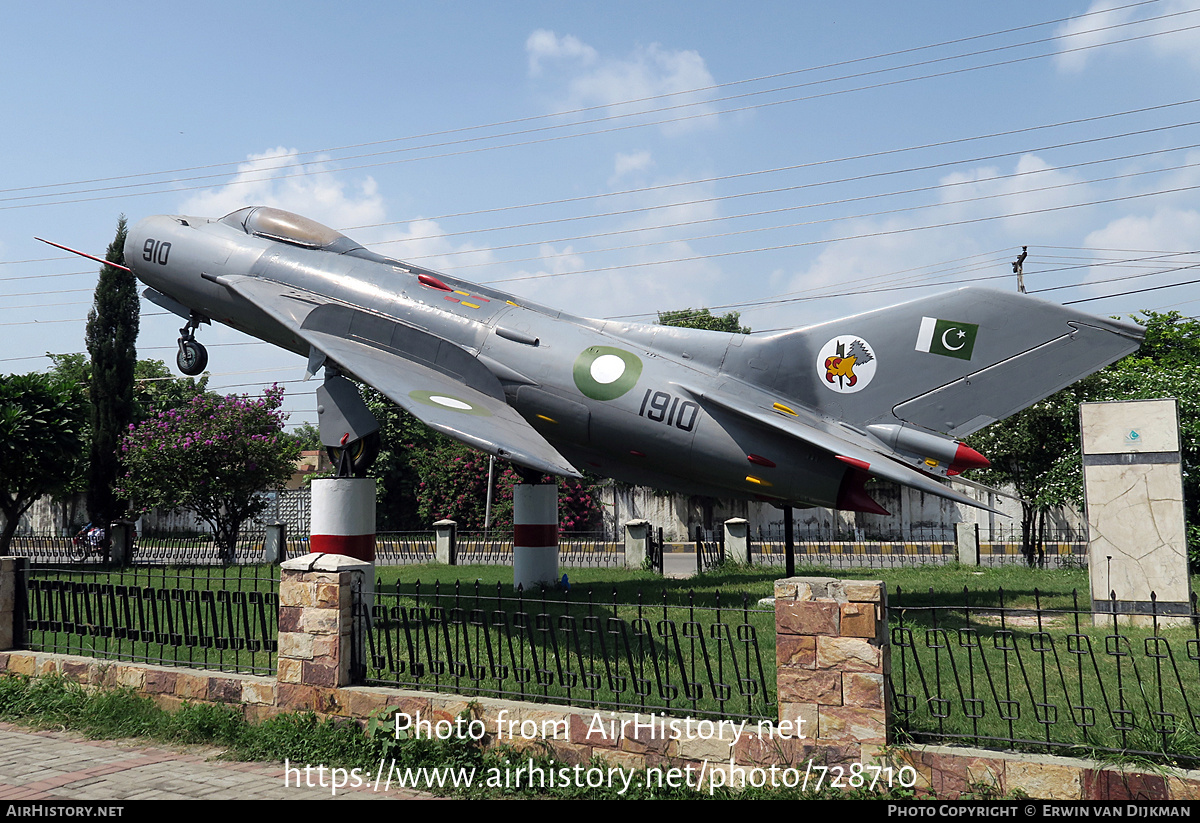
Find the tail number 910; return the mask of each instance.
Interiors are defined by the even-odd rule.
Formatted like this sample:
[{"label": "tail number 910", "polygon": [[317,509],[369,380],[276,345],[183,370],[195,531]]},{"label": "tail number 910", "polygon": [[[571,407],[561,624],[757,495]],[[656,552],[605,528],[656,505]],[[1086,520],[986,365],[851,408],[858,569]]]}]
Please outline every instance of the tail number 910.
[{"label": "tail number 910", "polygon": [[647,389],[643,398],[639,412],[639,416],[690,432],[694,429],[698,417],[699,405],[692,401],[682,401],[678,396],[673,396],[666,392]]},{"label": "tail number 910", "polygon": [[167,241],[159,241],[149,238],[145,242],[143,248],[143,260],[161,265],[167,264],[172,244]]}]

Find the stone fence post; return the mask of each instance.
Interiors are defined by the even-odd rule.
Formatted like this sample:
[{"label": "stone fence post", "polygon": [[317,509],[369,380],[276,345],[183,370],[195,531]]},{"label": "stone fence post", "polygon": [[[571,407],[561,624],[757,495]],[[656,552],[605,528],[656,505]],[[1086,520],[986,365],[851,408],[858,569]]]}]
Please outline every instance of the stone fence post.
[{"label": "stone fence post", "polygon": [[23,577],[27,574],[28,558],[8,556],[0,558],[0,652],[20,647],[23,642],[24,627],[21,622],[23,611],[18,600],[24,597],[24,585]]},{"label": "stone fence post", "polygon": [[624,546],[625,566],[628,568],[641,569],[648,555],[648,540],[650,524],[646,519],[633,519],[625,523],[624,532]]},{"label": "stone fence post", "polygon": [[724,533],[726,549],[726,556],[739,563],[751,563],[749,531],[749,522],[743,518],[732,518],[724,521]]},{"label": "stone fence post", "polygon": [[[371,578],[372,564],[343,555],[313,553],[282,563],[279,593],[278,694],[280,704],[288,708],[327,711],[331,708],[322,702],[322,690],[353,685],[352,660],[364,661],[362,648],[353,649],[353,594],[364,587]],[[361,631],[357,639],[361,643],[364,635]]]},{"label": "stone fence post", "polygon": [[884,746],[888,742],[891,720],[887,683],[890,661],[886,615],[886,590],[884,582],[810,577],[789,577],[775,582],[779,721],[802,722],[801,732],[817,744]]},{"label": "stone fence post", "polygon": [[964,565],[979,566],[979,528],[977,523],[970,523],[960,522],[955,524],[956,557],[958,562]]},{"label": "stone fence post", "polygon": [[444,519],[435,522],[433,526],[435,531],[435,560],[439,563],[452,566],[457,565],[457,549],[456,536],[457,524],[455,520]]}]

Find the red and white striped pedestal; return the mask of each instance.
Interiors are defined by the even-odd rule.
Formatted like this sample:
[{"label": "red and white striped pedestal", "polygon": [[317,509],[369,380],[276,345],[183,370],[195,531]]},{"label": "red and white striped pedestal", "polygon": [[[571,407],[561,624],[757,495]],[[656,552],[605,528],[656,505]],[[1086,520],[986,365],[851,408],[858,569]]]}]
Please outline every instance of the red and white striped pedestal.
[{"label": "red and white striped pedestal", "polygon": [[558,534],[557,483],[544,484],[519,484],[514,487],[514,588],[522,585],[527,592],[542,582],[551,585],[558,580]]},{"label": "red and white striped pedestal", "polygon": [[310,552],[349,556],[359,560],[375,563],[375,531],[376,481],[372,478],[326,478],[312,481],[311,489]]}]

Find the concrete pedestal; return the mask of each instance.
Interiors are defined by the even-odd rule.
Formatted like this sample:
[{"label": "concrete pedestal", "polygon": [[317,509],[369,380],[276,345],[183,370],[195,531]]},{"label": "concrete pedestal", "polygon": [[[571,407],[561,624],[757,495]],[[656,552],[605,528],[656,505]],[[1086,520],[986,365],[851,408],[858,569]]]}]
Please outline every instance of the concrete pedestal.
[{"label": "concrete pedestal", "polygon": [[514,588],[522,585],[527,591],[543,583],[551,586],[559,579],[558,568],[558,536],[557,483],[545,484],[519,484],[514,487]]},{"label": "concrete pedestal", "polygon": [[342,555],[370,563],[375,563],[375,499],[376,481],[372,478],[330,478],[312,481],[310,552]]}]

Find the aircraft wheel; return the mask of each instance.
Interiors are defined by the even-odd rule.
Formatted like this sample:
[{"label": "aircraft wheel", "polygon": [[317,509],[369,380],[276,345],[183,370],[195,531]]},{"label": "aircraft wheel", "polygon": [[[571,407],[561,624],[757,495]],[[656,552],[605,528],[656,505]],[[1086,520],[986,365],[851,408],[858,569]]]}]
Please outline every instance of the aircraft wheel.
[{"label": "aircraft wheel", "polygon": [[[350,445],[350,458],[352,466],[352,473],[354,477],[364,477],[378,456],[381,445],[381,437],[379,432],[377,431]],[[340,447],[327,447],[327,452],[334,467],[335,471],[339,465],[342,451]]]},{"label": "aircraft wheel", "polygon": [[196,340],[180,340],[177,356],[177,367],[184,375],[195,376],[201,374],[208,365],[208,354],[206,348]]}]

